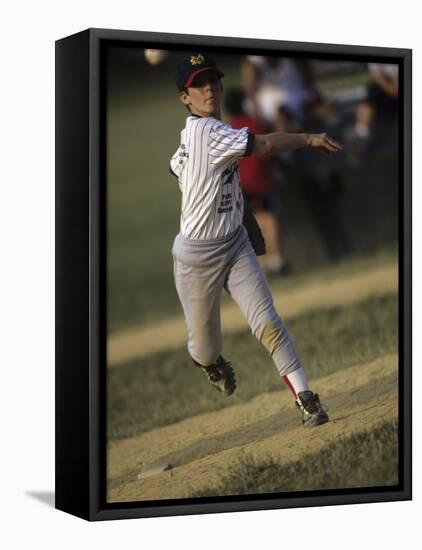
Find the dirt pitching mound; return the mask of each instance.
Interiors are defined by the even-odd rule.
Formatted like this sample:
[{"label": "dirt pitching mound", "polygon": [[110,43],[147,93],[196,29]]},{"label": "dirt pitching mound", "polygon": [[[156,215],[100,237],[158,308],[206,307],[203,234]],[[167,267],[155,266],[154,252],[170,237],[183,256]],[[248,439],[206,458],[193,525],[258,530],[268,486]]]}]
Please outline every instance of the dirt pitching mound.
[{"label": "dirt pitching mound", "polygon": [[298,413],[287,390],[262,394],[247,402],[217,411],[196,416],[163,428],[156,429],[136,437],[109,443],[108,450],[108,501],[113,502],[182,498],[190,496],[195,490],[210,488],[219,483],[222,474],[245,453],[256,459],[276,458],[281,464],[296,460],[309,453],[322,449],[339,437],[370,430],[387,420],[398,417],[398,360],[396,354],[390,354],[368,363],[341,370],[329,376],[313,381],[312,388],[321,394],[323,403],[329,408],[330,422],[315,429],[305,430],[301,425]]}]

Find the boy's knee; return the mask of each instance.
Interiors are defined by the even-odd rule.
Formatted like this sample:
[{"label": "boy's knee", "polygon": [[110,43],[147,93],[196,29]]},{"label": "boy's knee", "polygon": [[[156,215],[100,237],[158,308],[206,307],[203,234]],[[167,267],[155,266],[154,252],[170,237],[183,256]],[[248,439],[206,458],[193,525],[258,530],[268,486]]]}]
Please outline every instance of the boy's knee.
[{"label": "boy's knee", "polygon": [[260,341],[269,352],[272,355],[276,349],[282,346],[288,336],[286,328],[280,318],[277,318],[272,320],[267,321],[261,325],[255,333],[256,338]]}]

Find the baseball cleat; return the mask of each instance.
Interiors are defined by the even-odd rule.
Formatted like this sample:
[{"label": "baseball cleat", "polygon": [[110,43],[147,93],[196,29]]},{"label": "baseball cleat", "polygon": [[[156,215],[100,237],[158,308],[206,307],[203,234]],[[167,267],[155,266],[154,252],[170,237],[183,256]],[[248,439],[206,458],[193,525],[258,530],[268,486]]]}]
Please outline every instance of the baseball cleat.
[{"label": "baseball cleat", "polygon": [[220,355],[217,359],[215,364],[206,367],[194,362],[198,366],[205,372],[212,385],[220,392],[228,396],[233,394],[236,388],[235,374],[231,366],[231,363],[227,361]]},{"label": "baseball cleat", "polygon": [[302,413],[302,423],[305,428],[316,427],[329,421],[329,417],[320,402],[318,394],[314,393],[311,391],[304,391],[297,394],[296,404]]}]

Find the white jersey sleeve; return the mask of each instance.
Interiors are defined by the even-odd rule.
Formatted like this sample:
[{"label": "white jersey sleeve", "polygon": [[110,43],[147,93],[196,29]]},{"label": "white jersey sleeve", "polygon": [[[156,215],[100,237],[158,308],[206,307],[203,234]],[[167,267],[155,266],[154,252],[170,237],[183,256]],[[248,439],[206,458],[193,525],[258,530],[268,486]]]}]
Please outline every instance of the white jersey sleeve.
[{"label": "white jersey sleeve", "polygon": [[216,166],[225,164],[230,161],[236,160],[244,156],[250,155],[253,145],[254,136],[246,126],[239,130],[231,128],[230,126],[220,121],[216,120],[210,130],[208,140],[208,148],[209,162]]}]

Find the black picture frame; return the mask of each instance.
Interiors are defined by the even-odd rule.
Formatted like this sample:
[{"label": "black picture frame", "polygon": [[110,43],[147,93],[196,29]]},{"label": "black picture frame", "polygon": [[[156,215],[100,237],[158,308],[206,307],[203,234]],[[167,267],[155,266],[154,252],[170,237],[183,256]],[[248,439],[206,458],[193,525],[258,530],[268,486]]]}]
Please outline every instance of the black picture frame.
[{"label": "black picture frame", "polygon": [[[412,50],[391,48],[311,43],[100,29],[89,29],[56,41],[56,248],[56,508],[87,520],[101,520],[345,504],[408,500],[412,498],[412,464],[411,323],[412,305],[411,255],[412,65]],[[105,450],[106,337],[105,192],[103,187],[105,146],[104,85],[104,57],[102,53],[108,44],[143,45],[164,49],[190,49],[200,47],[211,51],[252,52],[258,53],[289,52],[299,55],[329,59],[373,60],[398,63],[400,68],[400,137],[399,268],[399,371],[400,481],[399,486],[290,494],[204,498],[176,501],[135,502],[108,504],[105,498],[106,455]]]}]

